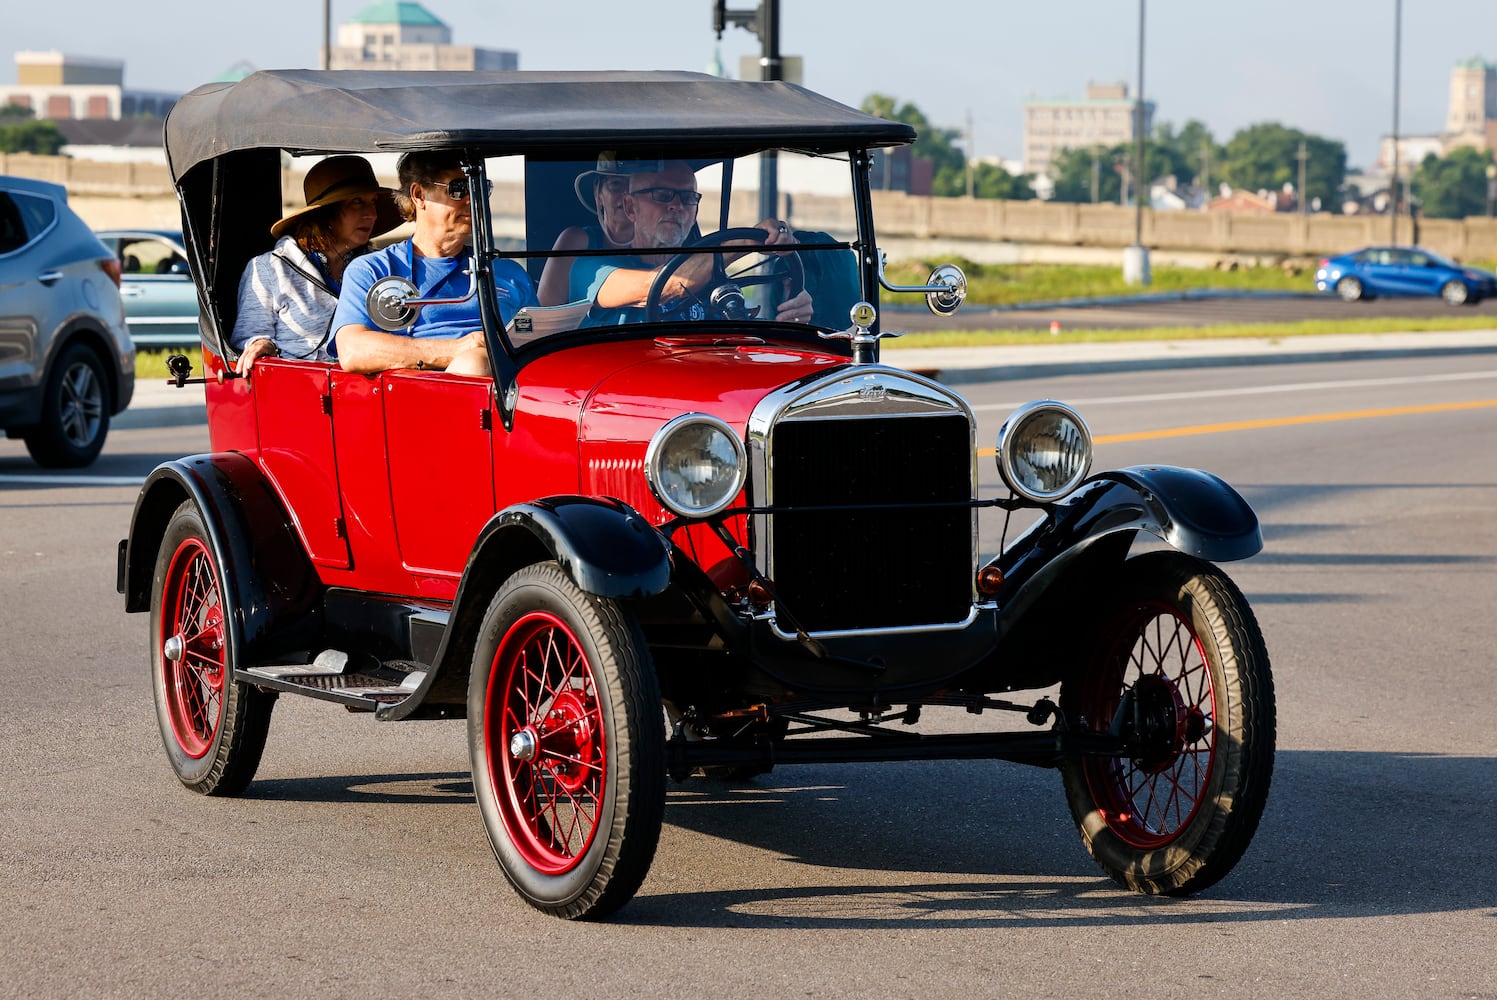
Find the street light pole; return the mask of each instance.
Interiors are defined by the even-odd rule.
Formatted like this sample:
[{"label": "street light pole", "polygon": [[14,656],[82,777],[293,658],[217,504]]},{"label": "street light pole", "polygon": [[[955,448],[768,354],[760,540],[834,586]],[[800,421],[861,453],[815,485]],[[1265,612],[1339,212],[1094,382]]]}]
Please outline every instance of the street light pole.
[{"label": "street light pole", "polygon": [[1486,214],[1489,219],[1493,218],[1494,206],[1494,199],[1497,199],[1497,164],[1489,163],[1484,170],[1487,180],[1487,210]]},{"label": "street light pole", "polygon": [[331,0],[323,0],[323,41],[320,68],[327,71],[330,67],[331,31]]},{"label": "street light pole", "polygon": [[[784,80],[779,41],[779,0],[763,0],[755,10],[728,10],[725,0],[713,0],[713,27],[720,41],[726,26],[735,25],[753,31],[761,42],[760,79],[764,81]],[[771,150],[760,154],[760,178],[759,201],[761,218],[768,219],[778,217],[777,154]]]},{"label": "street light pole", "polygon": [[1390,187],[1391,244],[1396,246],[1398,242],[1399,178],[1399,102],[1401,23],[1401,0],[1395,0],[1394,50],[1393,73],[1393,118],[1391,182]]},{"label": "street light pole", "polygon": [[1299,162],[1298,181],[1298,187],[1299,214],[1303,215],[1307,212],[1306,169],[1308,155],[1306,142],[1302,139],[1300,143],[1296,158]]},{"label": "street light pole", "polygon": [[[1148,196],[1149,181],[1145,164],[1145,109],[1144,70],[1145,20],[1145,0],[1139,0],[1138,63],[1137,77],[1138,87],[1137,102],[1135,112],[1135,171],[1134,194],[1136,210],[1135,215],[1135,245],[1142,247],[1143,205]],[[1142,283],[1149,284],[1146,277]]]},{"label": "street light pole", "polygon": [[1135,109],[1135,143],[1132,175],[1135,206],[1135,239],[1133,245],[1124,249],[1123,276],[1125,283],[1147,285],[1151,284],[1148,251],[1143,244],[1143,206],[1149,195],[1150,182],[1145,164],[1145,100],[1144,77],[1145,45],[1145,0],[1139,0],[1138,55],[1137,91]]}]

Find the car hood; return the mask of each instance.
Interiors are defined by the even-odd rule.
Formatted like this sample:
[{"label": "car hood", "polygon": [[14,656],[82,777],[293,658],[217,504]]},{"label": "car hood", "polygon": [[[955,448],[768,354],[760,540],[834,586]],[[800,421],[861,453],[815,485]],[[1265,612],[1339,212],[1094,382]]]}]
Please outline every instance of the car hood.
[{"label": "car hood", "polygon": [[577,448],[578,490],[586,494],[615,496],[651,516],[662,516],[643,479],[644,453],[654,433],[667,421],[683,413],[700,412],[716,416],[744,435],[752,409],[768,394],[849,365],[848,359],[802,346],[767,342],[757,337],[692,337],[606,342],[558,352],[528,363],[520,372],[516,422],[526,421],[546,439],[546,450]]}]

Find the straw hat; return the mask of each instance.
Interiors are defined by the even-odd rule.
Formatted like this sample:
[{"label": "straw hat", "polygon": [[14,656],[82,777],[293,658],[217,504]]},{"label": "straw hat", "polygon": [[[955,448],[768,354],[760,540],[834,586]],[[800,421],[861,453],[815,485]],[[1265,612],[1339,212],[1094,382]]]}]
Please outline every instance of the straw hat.
[{"label": "straw hat", "polygon": [[615,151],[604,151],[598,155],[596,169],[581,172],[574,181],[574,189],[581,204],[595,215],[598,211],[594,195],[594,180],[601,177],[624,176],[637,173],[658,172],[664,168],[664,161],[659,159],[631,160],[620,159]]},{"label": "straw hat", "polygon": [[288,214],[271,226],[271,234],[277,239],[291,231],[298,222],[321,208],[363,195],[376,195],[377,216],[370,238],[392,230],[404,221],[388,188],[379,186],[370,164],[360,156],[340,155],[327,158],[310,167],[304,179],[304,194],[306,206]]}]

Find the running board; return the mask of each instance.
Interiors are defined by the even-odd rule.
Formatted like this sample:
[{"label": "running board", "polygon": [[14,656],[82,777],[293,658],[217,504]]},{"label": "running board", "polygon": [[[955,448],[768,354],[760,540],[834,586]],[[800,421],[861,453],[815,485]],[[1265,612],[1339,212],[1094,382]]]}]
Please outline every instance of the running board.
[{"label": "running board", "polygon": [[343,705],[351,711],[376,711],[382,707],[402,702],[417,690],[427,674],[423,664],[405,661],[389,661],[363,669],[346,670],[346,657],[324,653],[313,664],[265,665],[236,670],[236,680],[264,688],[302,695]]}]

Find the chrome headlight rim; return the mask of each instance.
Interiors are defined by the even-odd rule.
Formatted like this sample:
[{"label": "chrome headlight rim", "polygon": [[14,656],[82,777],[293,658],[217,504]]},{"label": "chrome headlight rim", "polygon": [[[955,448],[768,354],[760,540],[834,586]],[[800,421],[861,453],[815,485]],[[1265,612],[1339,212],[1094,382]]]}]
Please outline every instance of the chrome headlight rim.
[{"label": "chrome headlight rim", "polygon": [[[1011,491],[1030,501],[1042,504],[1056,502],[1073,493],[1085,480],[1090,471],[1093,455],[1093,443],[1090,429],[1077,410],[1066,404],[1050,398],[1026,403],[1013,411],[997,433],[996,462],[1001,477]],[[1041,490],[1032,488],[1025,483],[1025,478],[1015,466],[1016,452],[1015,444],[1022,441],[1021,432],[1037,418],[1056,414],[1072,423],[1078,432],[1082,449],[1082,458],[1068,476],[1053,490]]]},{"label": "chrome headlight rim", "polygon": [[[747,474],[747,455],[742,438],[730,425],[720,418],[702,412],[687,412],[674,417],[661,426],[652,437],[647,447],[644,466],[645,478],[653,496],[665,509],[681,517],[692,519],[708,518],[731,506],[743,489]],[[716,502],[699,508],[691,507],[677,502],[665,487],[661,462],[668,454],[667,448],[675,434],[687,426],[706,425],[720,432],[730,444],[733,452],[733,475],[729,487]]]}]

